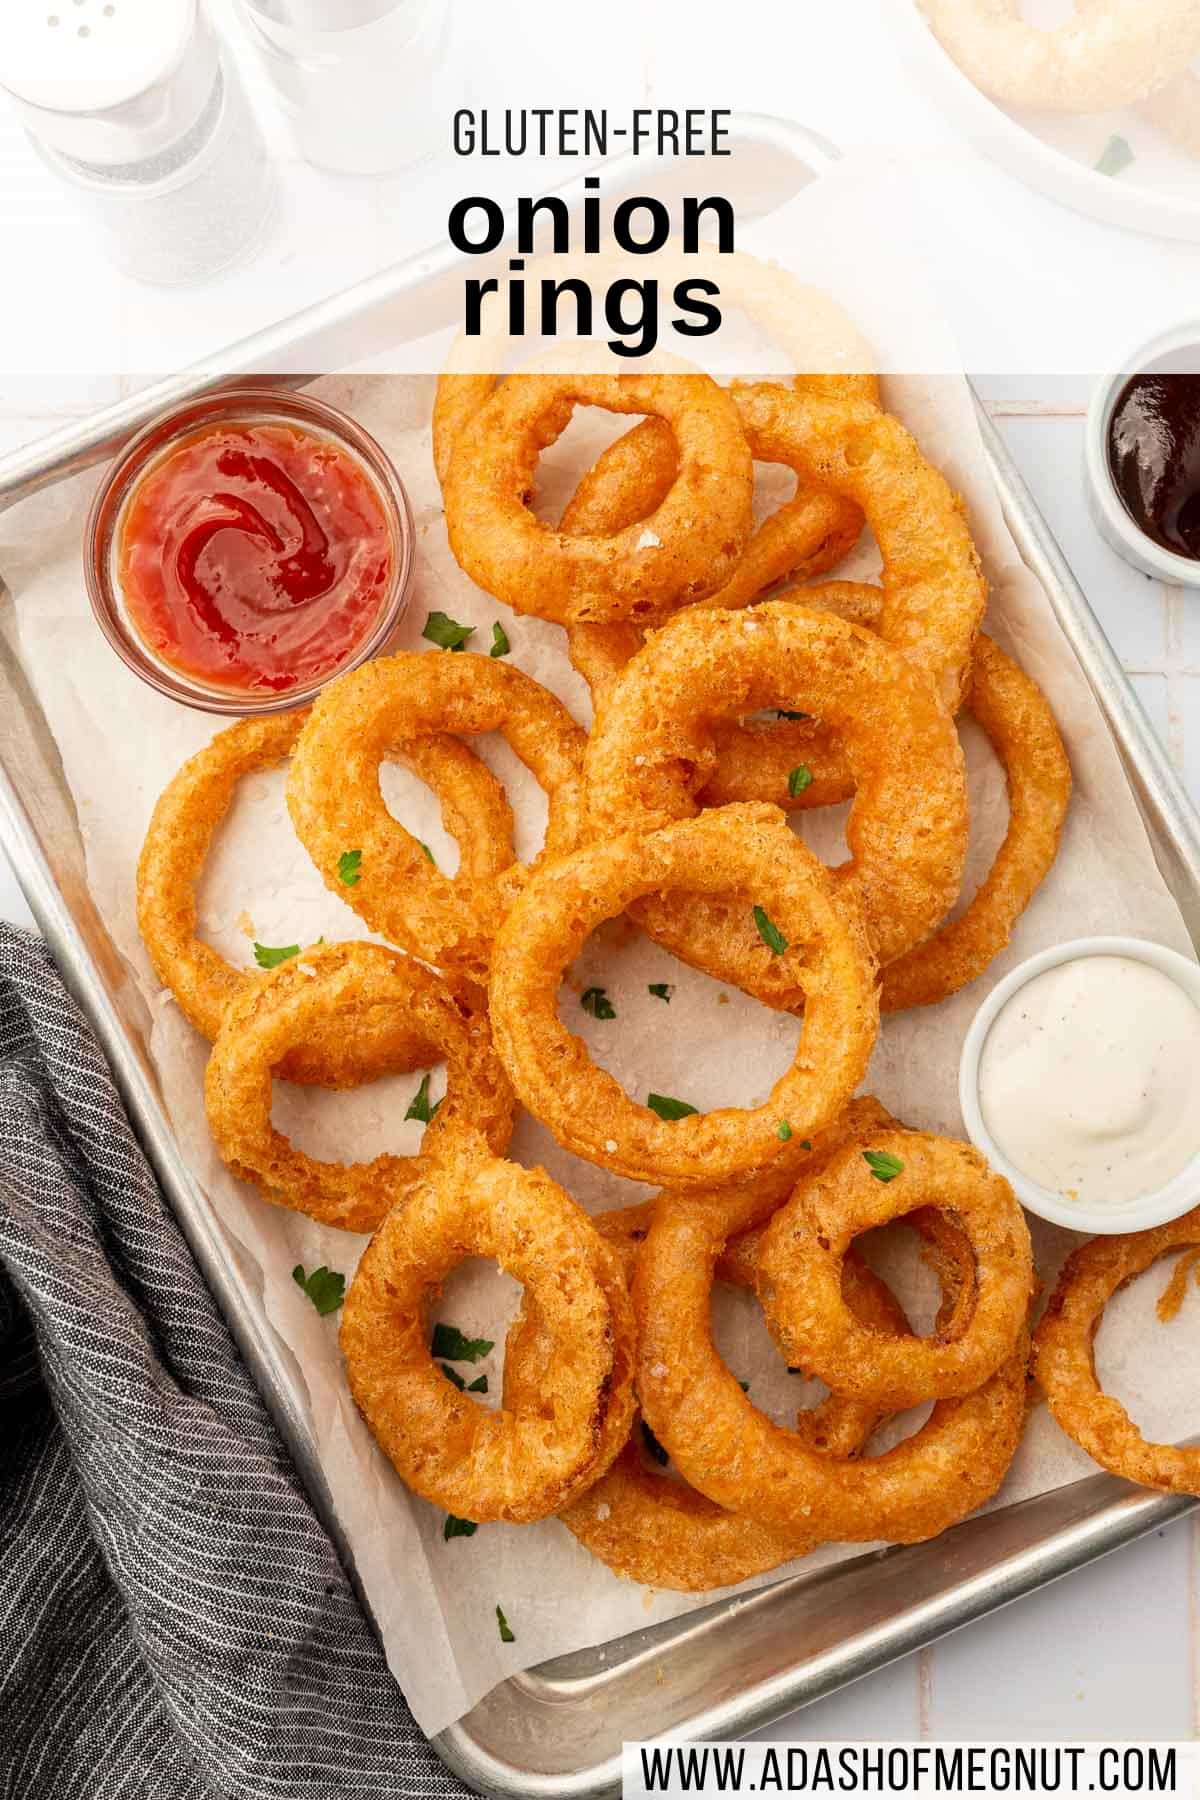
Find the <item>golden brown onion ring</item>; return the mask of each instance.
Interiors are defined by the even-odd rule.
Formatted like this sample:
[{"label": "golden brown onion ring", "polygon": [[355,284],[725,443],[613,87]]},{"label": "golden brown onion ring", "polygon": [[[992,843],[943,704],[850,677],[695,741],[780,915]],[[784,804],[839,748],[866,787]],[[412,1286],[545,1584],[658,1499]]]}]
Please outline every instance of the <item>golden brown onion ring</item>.
[{"label": "golden brown onion ring", "polygon": [[[964,760],[956,732],[927,677],[874,635],[830,615],[772,601],[744,615],[692,610],[672,618],[631,662],[603,701],[584,759],[589,834],[601,837],[631,827],[647,831],[694,811],[716,763],[715,724],[767,708],[796,708],[817,715],[839,739],[855,782],[855,797],[845,832],[852,856],[834,875],[840,891],[861,908],[879,961],[888,962],[929,938],[957,897],[966,852],[968,818]],[[753,920],[730,899],[707,902],[653,897],[638,905],[633,917],[658,941],[692,964],[783,1010],[797,1001],[786,958],[767,956]]]},{"label": "golden brown onion ring", "polygon": [[[507,1148],[513,1121],[512,1090],[493,1050],[486,1016],[469,1011],[436,974],[411,958],[379,945],[356,943],[313,947],[251,983],[228,1007],[206,1071],[205,1096],[209,1124],[219,1152],[236,1177],[255,1184],[263,1198],[344,1230],[371,1231],[408,1186],[423,1175],[428,1159],[451,1152],[465,1138],[483,1138],[498,1156]],[[347,1028],[390,1014],[399,1018],[408,1035],[425,1047],[425,1060],[446,1059],[448,1088],[427,1129],[419,1157],[382,1154],[368,1163],[335,1164],[317,1161],[293,1146],[271,1123],[272,1081],[294,1049],[326,1029]]]},{"label": "golden brown onion ring", "polygon": [[[518,897],[497,938],[489,1000],[496,1045],[522,1101],[564,1146],[597,1165],[630,1178],[679,1186],[706,1186],[764,1170],[797,1168],[805,1156],[804,1141],[836,1118],[862,1078],[878,1029],[873,966],[856,911],[838,902],[828,872],[796,838],[776,808],[729,808],[648,833],[625,832],[541,868]],[[647,893],[670,890],[717,896],[744,913],[758,901],[790,944],[778,959],[793,997],[805,1007],[804,1028],[795,1061],[762,1105],[666,1120],[634,1101],[611,1075],[595,1066],[584,1042],[565,1029],[556,1012],[560,981],[592,931]]]},{"label": "golden brown onion ring", "polygon": [[[732,572],[752,529],[752,463],[736,409],[728,393],[705,375],[511,376],[460,431],[445,484],[446,525],[452,550],[469,577],[518,611],[565,623],[577,620],[650,619],[718,587]],[[577,402],[621,413],[649,413],[668,421],[678,446],[679,470],[667,496],[647,519],[611,536],[570,536],[539,521],[528,507],[540,452],[562,433]]]},{"label": "golden brown onion ring", "polygon": [[663,1196],[638,1261],[633,1290],[639,1330],[638,1393],[644,1416],[687,1482],[718,1504],[768,1524],[812,1530],[836,1541],[918,1542],[937,1535],[990,1498],[1001,1484],[1019,1441],[1025,1413],[1026,1335],[1006,1365],[979,1391],[965,1399],[940,1401],[920,1431],[880,1456],[842,1463],[817,1454],[796,1434],[776,1426],[757,1409],[722,1362],[712,1341],[709,1307],[714,1270],[727,1242],[762,1219],[762,1199],[725,1190],[705,1195]]},{"label": "golden brown onion ring", "polygon": [[[379,1444],[411,1490],[462,1519],[533,1522],[569,1504],[616,1457],[633,1421],[633,1318],[617,1261],[580,1208],[543,1172],[489,1159],[482,1143],[439,1159],[384,1221],[368,1247],[345,1299],[340,1337],[352,1394]],[[473,1256],[491,1258],[524,1285],[537,1310],[546,1351],[534,1389],[522,1403],[491,1412],[452,1385],[431,1358],[425,1308],[454,1266]]]},{"label": "golden brown onion ring", "polygon": [[1200,1245],[1200,1207],[1176,1220],[1142,1233],[1096,1237],[1075,1250],[1063,1266],[1057,1286],[1034,1336],[1032,1374],[1044,1391],[1053,1416],[1062,1429],[1096,1461],[1112,1473],[1153,1489],[1200,1494],[1200,1449],[1147,1442],[1120,1402],[1101,1389],[1095,1369],[1094,1342],[1105,1308],[1117,1291],[1171,1251]]},{"label": "golden brown onion ring", "polygon": [[[1024,1216],[1009,1186],[968,1144],[928,1134],[897,1129],[871,1134],[862,1145],[852,1144],[812,1176],[806,1170],[790,1200],[774,1215],[761,1240],[757,1287],[771,1331],[787,1360],[825,1381],[835,1391],[896,1412],[932,1399],[968,1396],[1008,1361],[1027,1323],[1034,1284],[1032,1247]],[[948,1213],[969,1241],[975,1260],[974,1305],[955,1331],[937,1330],[931,1337],[903,1336],[864,1325],[848,1307],[842,1290],[842,1261],[857,1235],[930,1206]],[[877,1179],[870,1157],[888,1158],[897,1171],[886,1180]]]},{"label": "golden brown onion ring", "polygon": [[[580,773],[585,736],[555,697],[511,664],[469,653],[401,654],[373,661],[333,682],[320,697],[294,751],[287,795],[293,825],[328,886],[349,902],[371,928],[412,953],[452,973],[485,982],[494,931],[525,871],[509,855],[508,866],[478,878],[469,866],[450,878],[431,865],[421,845],[391,816],[379,788],[378,769],[390,746],[435,735],[500,732],[548,795],[549,813],[543,859],[571,850],[579,836],[581,812]],[[338,877],[338,860],[349,847],[362,850],[358,884],[347,889]]]},{"label": "golden brown onion ring", "polygon": [[[303,711],[241,721],[221,732],[181,768],[155,805],[137,869],[138,925],[156,974],[174,996],[188,1021],[210,1042],[216,1039],[228,1004],[256,984],[256,972],[237,969],[197,936],[197,890],[215,836],[244,777],[280,766],[290,758],[308,713]],[[512,815],[501,785],[472,753],[451,737],[435,736],[388,753],[388,759],[400,761],[431,787],[440,800],[446,829],[460,844],[464,868],[471,879],[485,883],[512,862]],[[394,1011],[315,1028],[313,1036],[290,1053],[279,1077],[298,1083],[343,1089],[384,1074],[419,1067],[423,1049]],[[338,882],[339,898],[351,892]]]}]

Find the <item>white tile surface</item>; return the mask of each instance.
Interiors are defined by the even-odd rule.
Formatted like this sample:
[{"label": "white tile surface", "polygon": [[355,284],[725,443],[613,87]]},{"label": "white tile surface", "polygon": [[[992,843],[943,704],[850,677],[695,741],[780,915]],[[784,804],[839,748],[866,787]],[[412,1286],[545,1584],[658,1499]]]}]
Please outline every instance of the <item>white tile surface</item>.
[{"label": "white tile surface", "polygon": [[[1186,1521],[760,1733],[772,1739],[1050,1738],[1186,1739],[1200,1734],[1197,1706],[1200,1530]],[[978,383],[1118,651],[1135,677],[1137,691],[1196,797],[1200,797],[1200,594],[1170,593],[1132,572],[1097,539],[1087,515],[1078,471],[1088,385],[1077,378],[1032,381],[984,377]],[[0,401],[0,453],[59,425],[72,412],[114,397],[101,382],[74,396],[59,383],[45,390],[32,381]],[[0,918],[31,922],[9,870],[0,861]]]}]

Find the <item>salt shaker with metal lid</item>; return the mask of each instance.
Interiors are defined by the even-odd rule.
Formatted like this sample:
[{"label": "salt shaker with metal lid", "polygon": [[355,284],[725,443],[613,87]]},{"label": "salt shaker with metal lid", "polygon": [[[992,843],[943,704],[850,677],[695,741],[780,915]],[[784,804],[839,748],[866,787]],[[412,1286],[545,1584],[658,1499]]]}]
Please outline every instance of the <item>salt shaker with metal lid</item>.
[{"label": "salt shaker with metal lid", "polygon": [[237,0],[239,14],[268,74],[302,156],[317,166],[346,173],[383,175],[426,160],[446,138],[446,114],[461,86],[454,75],[455,43],[449,0]]},{"label": "salt shaker with metal lid", "polygon": [[87,198],[117,264],[138,278],[160,283],[206,276],[234,260],[263,231],[275,189],[264,143],[241,88],[198,0],[3,0],[0,10],[0,77],[43,161]]}]

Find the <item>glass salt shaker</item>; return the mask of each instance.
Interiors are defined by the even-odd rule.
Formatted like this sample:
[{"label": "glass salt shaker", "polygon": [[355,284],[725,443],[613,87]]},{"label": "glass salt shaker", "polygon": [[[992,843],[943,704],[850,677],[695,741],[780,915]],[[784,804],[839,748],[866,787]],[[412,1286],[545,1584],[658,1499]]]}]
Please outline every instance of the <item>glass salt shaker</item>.
[{"label": "glass salt shaker", "polygon": [[302,156],[316,166],[349,174],[386,174],[410,167],[432,155],[446,141],[448,102],[457,85],[451,68],[455,44],[449,0],[237,0],[239,14],[268,74]]},{"label": "glass salt shaker", "polygon": [[77,191],[99,225],[112,258],[128,275],[152,283],[184,282],[212,274],[236,260],[261,237],[272,209],[275,182],[257,122],[199,0],[2,0],[0,7],[0,85],[7,89],[42,160]]}]

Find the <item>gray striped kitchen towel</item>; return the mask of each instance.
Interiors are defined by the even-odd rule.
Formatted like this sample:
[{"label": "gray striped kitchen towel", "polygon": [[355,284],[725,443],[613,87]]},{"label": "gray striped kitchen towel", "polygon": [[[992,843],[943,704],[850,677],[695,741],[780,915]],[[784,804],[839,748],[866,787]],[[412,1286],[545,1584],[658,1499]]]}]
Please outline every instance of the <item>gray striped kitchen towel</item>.
[{"label": "gray striped kitchen towel", "polygon": [[327,1800],[464,1795],[420,1735],[133,1136],[98,1046],[39,939],[0,923],[0,1796],[5,1800]]}]

